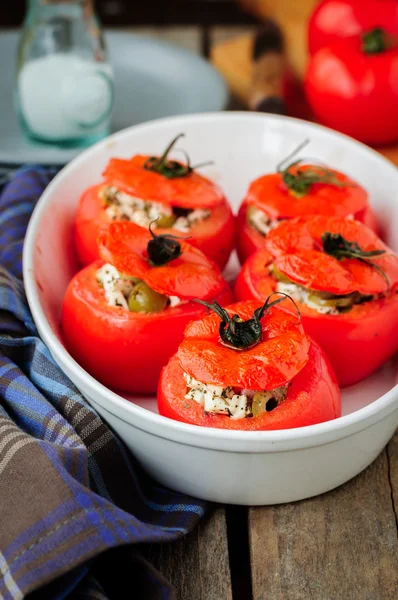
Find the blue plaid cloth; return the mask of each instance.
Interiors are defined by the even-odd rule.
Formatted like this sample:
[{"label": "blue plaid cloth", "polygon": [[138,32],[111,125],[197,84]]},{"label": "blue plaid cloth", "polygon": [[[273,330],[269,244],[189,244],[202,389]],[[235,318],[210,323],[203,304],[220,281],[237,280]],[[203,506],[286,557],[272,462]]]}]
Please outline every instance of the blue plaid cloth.
[{"label": "blue plaid cloth", "polygon": [[207,504],[163,488],[151,481],[127,453],[122,443],[99,417],[55,363],[48,350],[39,337],[26,302],[22,280],[21,260],[23,240],[29,219],[37,200],[54,173],[41,168],[21,169],[4,189],[0,198],[0,599],[19,600],[31,593],[31,598],[80,598],[102,600],[109,598],[166,599],[174,597],[172,587],[141,557],[137,544],[175,540],[188,532],[204,513]]}]

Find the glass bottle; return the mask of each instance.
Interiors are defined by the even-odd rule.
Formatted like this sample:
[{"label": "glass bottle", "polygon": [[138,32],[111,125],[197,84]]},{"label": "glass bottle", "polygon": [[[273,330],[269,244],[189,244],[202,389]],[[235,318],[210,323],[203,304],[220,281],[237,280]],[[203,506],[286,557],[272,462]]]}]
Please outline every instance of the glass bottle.
[{"label": "glass bottle", "polygon": [[89,145],[108,134],[114,91],[112,70],[107,60],[106,50],[101,30],[93,10],[92,0],[30,0],[18,48],[16,89],[17,109],[23,130],[31,138],[41,141],[70,146]]}]

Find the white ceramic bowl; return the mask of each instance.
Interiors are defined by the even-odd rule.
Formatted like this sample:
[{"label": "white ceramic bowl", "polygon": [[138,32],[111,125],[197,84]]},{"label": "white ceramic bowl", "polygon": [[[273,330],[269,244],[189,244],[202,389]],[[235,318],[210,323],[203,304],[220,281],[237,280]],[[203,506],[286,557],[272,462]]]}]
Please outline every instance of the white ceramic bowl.
[{"label": "white ceramic bowl", "polygon": [[[180,423],[157,415],[155,398],[124,398],[100,384],[78,365],[63,346],[60,330],[60,308],[65,289],[76,269],[73,247],[72,229],[78,198],[83,189],[99,180],[102,169],[111,156],[128,157],[135,153],[159,153],[177,133],[185,132],[184,145],[195,164],[213,158],[216,166],[207,169],[205,174],[221,184],[236,211],[251,179],[275,169],[277,163],[305,138],[311,139],[305,155],[321,159],[358,180],[370,192],[371,202],[380,219],[387,242],[397,250],[398,208],[396,197],[398,186],[398,170],[375,152],[349,138],[322,127],[289,118],[246,113],[221,113],[164,119],[133,127],[114,135],[81,154],[59,173],[40,199],[29,226],[24,249],[24,275],[28,301],[40,333],[58,364],[82,392],[90,403],[114,429],[148,471],[161,482],[177,490],[218,502],[254,505],[288,502],[320,494],[347,481],[370,464],[392,436],[398,424],[397,359],[393,360],[368,379],[343,391],[343,416],[337,420],[298,429],[266,432],[223,431]],[[230,275],[237,266],[232,261]]]}]

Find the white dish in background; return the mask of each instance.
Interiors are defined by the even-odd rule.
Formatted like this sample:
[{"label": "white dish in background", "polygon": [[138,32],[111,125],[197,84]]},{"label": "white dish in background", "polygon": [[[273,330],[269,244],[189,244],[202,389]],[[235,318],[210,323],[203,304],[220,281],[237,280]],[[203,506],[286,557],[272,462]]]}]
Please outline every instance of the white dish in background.
[{"label": "white dish in background", "polygon": [[[156,414],[155,398],[130,398],[130,402],[97,382],[76,363],[63,346],[60,330],[60,308],[65,289],[76,268],[72,239],[72,227],[79,195],[88,186],[98,181],[102,170],[111,156],[129,157],[135,153],[158,153],[178,133],[185,132],[184,146],[195,164],[212,158],[216,165],[205,170],[206,174],[220,184],[236,211],[250,181],[261,174],[275,169],[276,164],[304,139],[311,140],[306,152],[345,172],[359,181],[369,191],[372,205],[379,216],[385,239],[397,252],[398,208],[395,195],[398,188],[398,170],[377,153],[347,137],[317,125],[289,118],[251,113],[217,113],[165,119],[137,126],[114,135],[83,153],[62,170],[49,186],[38,203],[28,229],[24,251],[24,276],[28,301],[40,333],[55,359],[92,405],[117,432],[146,469],[158,480],[174,489],[217,502],[254,505],[271,504],[297,500],[325,492],[343,483],[361,471],[373,461],[393,434],[398,424],[398,365],[396,357],[368,379],[343,391],[343,418],[300,429],[257,432],[224,431],[176,422]],[[231,261],[229,273],[236,269],[236,262]]]},{"label": "white dish in background", "polygon": [[[141,122],[173,115],[221,110],[225,108],[228,100],[228,92],[224,81],[221,76],[211,65],[198,55],[163,41],[130,33],[108,31],[105,36],[115,77],[115,101],[110,128],[114,132]],[[0,55],[2,63],[2,76],[0,80],[0,138],[2,142],[0,149],[0,162],[15,164],[35,163],[64,165],[82,151],[82,148],[70,148],[30,141],[25,138],[18,122],[13,100],[16,52],[19,34],[15,32],[0,33]]]}]

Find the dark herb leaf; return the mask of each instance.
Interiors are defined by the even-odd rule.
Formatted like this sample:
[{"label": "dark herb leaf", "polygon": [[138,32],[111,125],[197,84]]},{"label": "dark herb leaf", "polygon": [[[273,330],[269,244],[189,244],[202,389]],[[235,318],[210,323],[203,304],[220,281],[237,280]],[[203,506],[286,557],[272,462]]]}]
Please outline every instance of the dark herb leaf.
[{"label": "dark herb leaf", "polygon": [[189,157],[185,151],[181,151],[185,154],[186,162],[186,166],[177,161],[168,159],[168,155],[180,138],[185,136],[185,134],[181,133],[173,139],[160,157],[152,157],[148,158],[144,165],[144,169],[157,173],[168,179],[180,178],[188,176],[197,168],[212,164],[211,162],[204,163],[193,166],[191,166]]},{"label": "dark herb leaf", "polygon": [[382,269],[370,259],[381,255],[385,254],[385,250],[381,250],[365,251],[361,249],[357,242],[349,242],[339,233],[324,232],[321,237],[323,248],[324,251],[338,260],[349,258],[356,259],[374,268],[385,280],[390,289],[390,283],[388,277]]},{"label": "dark herb leaf", "polygon": [[[221,321],[219,331],[221,340],[224,346],[237,350],[243,350],[251,348],[261,341],[262,337],[262,331],[261,320],[271,307],[276,305],[288,298],[292,301],[296,308],[300,318],[300,313],[296,304],[292,298],[286,294],[275,292],[268,297],[263,306],[255,310],[252,318],[245,321],[235,313],[231,318],[227,311],[219,305],[216,301],[208,302],[201,300],[195,300],[214,312],[220,317]],[[275,294],[283,295],[283,298],[279,298],[271,302],[269,300]]]},{"label": "dark herb leaf", "polygon": [[304,170],[300,169],[299,165],[303,163],[304,159],[297,160],[286,165],[287,162],[296,155],[304,147],[309,143],[309,140],[305,140],[277,166],[277,170],[286,186],[290,191],[291,194],[297,198],[301,198],[309,192],[312,185],[318,183],[322,183],[339,187],[343,187],[348,185],[338,179],[334,173],[324,167],[315,165],[311,166]]}]

